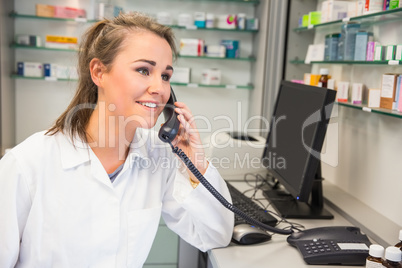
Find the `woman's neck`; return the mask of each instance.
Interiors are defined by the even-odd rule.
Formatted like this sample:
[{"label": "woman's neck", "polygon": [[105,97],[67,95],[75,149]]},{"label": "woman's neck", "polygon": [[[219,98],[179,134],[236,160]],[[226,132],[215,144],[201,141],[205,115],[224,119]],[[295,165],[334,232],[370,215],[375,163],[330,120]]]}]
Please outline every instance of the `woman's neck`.
[{"label": "woman's neck", "polygon": [[104,167],[107,173],[111,173],[124,162],[128,154],[131,142],[135,134],[135,129],[127,129],[130,127],[126,125],[123,127],[119,126],[119,122],[114,115],[103,115],[99,113],[99,109],[95,109],[92,114],[87,127],[87,138],[89,145]]}]

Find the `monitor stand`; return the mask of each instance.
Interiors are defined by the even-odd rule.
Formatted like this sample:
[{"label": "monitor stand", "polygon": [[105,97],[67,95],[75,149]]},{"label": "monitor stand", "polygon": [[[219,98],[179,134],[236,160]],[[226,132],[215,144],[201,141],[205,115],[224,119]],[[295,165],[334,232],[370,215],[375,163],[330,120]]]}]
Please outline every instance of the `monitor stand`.
[{"label": "monitor stand", "polygon": [[321,165],[319,163],[313,185],[309,203],[297,201],[292,195],[277,187],[273,187],[269,189],[264,189],[263,193],[270,203],[283,218],[304,219],[333,219],[334,216],[324,208],[323,192],[322,187]]}]

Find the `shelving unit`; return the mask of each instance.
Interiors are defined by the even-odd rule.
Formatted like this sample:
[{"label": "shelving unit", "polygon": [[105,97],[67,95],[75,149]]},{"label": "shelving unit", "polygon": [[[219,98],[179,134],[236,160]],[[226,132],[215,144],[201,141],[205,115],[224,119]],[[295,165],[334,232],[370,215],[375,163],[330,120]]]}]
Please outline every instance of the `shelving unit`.
[{"label": "shelving unit", "polygon": [[395,9],[364,15],[353,17],[348,18],[348,17],[341,20],[337,20],[329,22],[312,25],[305,27],[297,27],[292,30],[298,32],[307,31],[319,28],[334,26],[340,26],[342,23],[350,21],[357,21],[361,22],[362,26],[365,27],[381,23],[387,23],[402,20],[402,8]]},{"label": "shelving unit", "polygon": [[[339,32],[342,24],[351,21],[360,22],[362,29],[369,29],[373,27],[383,27],[388,24],[393,23],[398,23],[402,21],[402,8],[395,9],[359,16],[313,25],[306,27],[296,27],[291,30],[299,36],[311,31],[315,35],[323,35],[324,33]],[[303,57],[298,56],[294,56],[294,58],[289,59],[289,63],[293,65],[303,65],[310,66],[313,70],[317,70],[319,65],[344,65],[350,69],[350,71],[356,69],[363,68],[366,66],[370,68],[375,66],[383,68],[391,67],[393,72],[400,72],[402,71],[394,68],[399,68],[402,64],[402,61],[398,60],[366,61],[312,61],[309,63],[305,63]],[[337,105],[357,109],[363,111],[375,113],[398,118],[402,118],[402,113],[395,111],[379,108],[369,108],[363,105],[356,105],[349,103],[340,103]],[[382,80],[379,75],[379,80]],[[385,74],[387,71],[383,70]],[[359,82],[358,80],[354,82]]]}]

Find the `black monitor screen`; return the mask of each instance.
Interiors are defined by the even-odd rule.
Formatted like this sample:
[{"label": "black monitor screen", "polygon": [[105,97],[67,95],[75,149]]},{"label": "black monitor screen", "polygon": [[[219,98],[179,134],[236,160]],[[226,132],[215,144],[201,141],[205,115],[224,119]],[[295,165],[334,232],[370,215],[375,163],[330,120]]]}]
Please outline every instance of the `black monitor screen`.
[{"label": "black monitor screen", "polygon": [[320,160],[319,158],[331,112],[333,103],[335,99],[335,91],[324,88],[310,86],[283,81],[280,86],[270,124],[270,129],[263,157],[264,164],[279,183],[283,185],[293,198],[299,201],[307,202],[318,170],[320,166]]}]

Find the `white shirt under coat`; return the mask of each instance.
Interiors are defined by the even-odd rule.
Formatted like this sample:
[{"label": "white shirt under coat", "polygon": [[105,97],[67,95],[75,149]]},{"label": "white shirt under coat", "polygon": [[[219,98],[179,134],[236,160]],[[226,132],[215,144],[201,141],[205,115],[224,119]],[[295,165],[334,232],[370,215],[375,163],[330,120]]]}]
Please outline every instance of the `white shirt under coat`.
[{"label": "white shirt under coat", "polygon": [[[59,133],[53,136],[44,135],[44,132],[36,133],[7,153],[0,162],[0,267],[39,268],[56,267],[60,268],[83,267],[142,267],[147,257],[156,233],[161,214],[168,227],[189,243],[203,251],[213,248],[226,246],[230,241],[233,229],[233,214],[221,205],[201,184],[193,190],[186,171],[177,167],[178,159],[171,151],[170,147],[159,140],[153,131],[141,129],[137,130],[128,156],[120,173],[112,183],[100,162],[88,145],[77,140],[74,147],[69,137]],[[225,183],[215,168],[210,164],[204,176],[227,200],[232,201]]]}]

